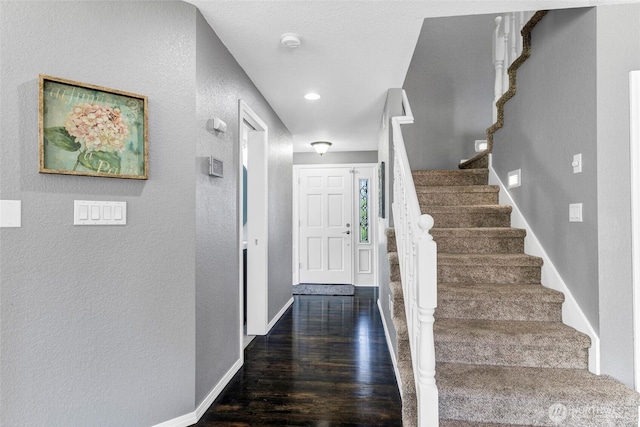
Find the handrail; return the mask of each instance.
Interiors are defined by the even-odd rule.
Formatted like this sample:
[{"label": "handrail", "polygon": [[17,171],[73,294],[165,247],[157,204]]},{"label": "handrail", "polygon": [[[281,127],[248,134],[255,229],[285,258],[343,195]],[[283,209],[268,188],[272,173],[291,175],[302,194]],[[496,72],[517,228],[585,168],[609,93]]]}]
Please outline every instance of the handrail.
[{"label": "handrail", "polygon": [[[521,31],[522,41],[522,46],[521,53],[508,68],[508,88],[495,103],[494,124],[486,130],[487,148],[483,151],[478,153],[458,166],[463,169],[467,168],[474,162],[486,156],[492,152],[493,144],[493,139],[495,132],[504,126],[504,104],[516,94],[516,77],[517,71],[520,67],[531,55],[531,33],[533,29],[548,12],[546,9],[535,13],[524,26]],[[500,54],[505,55],[506,45],[503,47],[498,47],[494,41],[494,54],[496,58]],[[496,74],[495,90],[496,94],[503,89],[499,89],[498,74]],[[498,26],[501,20],[496,19],[496,25]],[[500,67],[497,63],[496,70]],[[496,50],[501,51],[496,54]],[[494,33],[497,33],[497,28]]]},{"label": "handrail", "polygon": [[429,232],[434,223],[432,216],[421,212],[400,125],[414,122],[414,118],[404,89],[402,95],[403,116],[391,117],[394,154],[394,197],[392,206],[396,231],[396,238],[407,324],[416,388],[418,427],[437,427],[439,422],[438,409],[438,392],[435,379],[435,353],[433,329],[434,313],[437,303],[437,247]]}]

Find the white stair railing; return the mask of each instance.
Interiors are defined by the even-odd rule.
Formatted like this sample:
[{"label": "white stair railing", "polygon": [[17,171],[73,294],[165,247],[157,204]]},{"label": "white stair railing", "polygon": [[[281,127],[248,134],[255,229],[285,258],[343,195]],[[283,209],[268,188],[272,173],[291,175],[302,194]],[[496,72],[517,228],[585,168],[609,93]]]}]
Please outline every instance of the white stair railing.
[{"label": "white stair railing", "polygon": [[421,212],[400,125],[413,122],[413,117],[406,93],[402,91],[404,116],[392,117],[392,133],[394,152],[394,198],[392,206],[407,321],[408,330],[416,389],[418,411],[418,427],[437,427],[439,422],[438,409],[438,392],[435,380],[435,354],[433,330],[434,312],[437,305],[437,247],[429,232],[434,223],[433,218]]},{"label": "white stair railing", "polygon": [[494,96],[493,105],[493,123],[497,122],[497,110],[496,103],[509,88],[509,80],[508,69],[515,60],[521,55],[523,47],[523,40],[521,32],[523,27],[533,14],[533,12],[512,12],[496,17],[494,21],[495,25],[492,35],[492,42],[493,62],[495,70]]}]

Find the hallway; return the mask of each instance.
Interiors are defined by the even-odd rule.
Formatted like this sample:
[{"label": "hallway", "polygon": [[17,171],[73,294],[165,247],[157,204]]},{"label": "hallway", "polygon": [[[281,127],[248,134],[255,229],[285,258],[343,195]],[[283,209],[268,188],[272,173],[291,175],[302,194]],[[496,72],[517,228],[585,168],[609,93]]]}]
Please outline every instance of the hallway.
[{"label": "hallway", "polygon": [[355,296],[295,296],[294,304],[267,335],[256,337],[245,351],[245,364],[201,419],[197,426],[401,426],[401,402],[377,305],[377,287],[357,288]]}]

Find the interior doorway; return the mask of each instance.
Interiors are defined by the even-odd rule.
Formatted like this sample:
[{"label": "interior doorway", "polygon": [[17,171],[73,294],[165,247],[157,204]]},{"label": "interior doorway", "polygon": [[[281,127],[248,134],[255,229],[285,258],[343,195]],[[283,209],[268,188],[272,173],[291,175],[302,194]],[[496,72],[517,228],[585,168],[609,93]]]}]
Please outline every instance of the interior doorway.
[{"label": "interior doorway", "polygon": [[241,347],[245,341],[246,336],[266,334],[268,321],[268,127],[245,101],[239,100],[239,127],[238,131],[240,142],[239,147],[239,196],[238,241],[241,242],[239,253],[240,301]]}]

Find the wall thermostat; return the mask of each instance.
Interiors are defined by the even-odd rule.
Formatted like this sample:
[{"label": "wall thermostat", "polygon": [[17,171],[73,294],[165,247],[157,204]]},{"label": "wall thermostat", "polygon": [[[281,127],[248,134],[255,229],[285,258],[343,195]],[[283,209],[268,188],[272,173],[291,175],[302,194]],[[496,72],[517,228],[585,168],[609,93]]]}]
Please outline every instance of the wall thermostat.
[{"label": "wall thermostat", "polygon": [[223,162],[220,160],[216,159],[212,156],[210,156],[209,159],[209,174],[210,176],[219,177],[223,177]]}]

